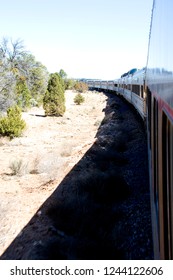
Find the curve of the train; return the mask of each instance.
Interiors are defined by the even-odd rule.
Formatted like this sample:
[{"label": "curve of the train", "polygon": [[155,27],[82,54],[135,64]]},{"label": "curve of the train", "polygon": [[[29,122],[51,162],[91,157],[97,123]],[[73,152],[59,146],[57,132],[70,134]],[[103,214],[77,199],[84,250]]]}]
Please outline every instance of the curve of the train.
[{"label": "curve of the train", "polygon": [[85,80],[88,85],[90,89],[101,90],[112,91],[119,95],[123,96],[127,101],[133,105],[144,120],[145,120],[146,116],[146,97],[145,76],[145,68],[139,70],[135,69],[132,69],[126,73],[122,75],[120,79],[107,81],[101,80]]}]

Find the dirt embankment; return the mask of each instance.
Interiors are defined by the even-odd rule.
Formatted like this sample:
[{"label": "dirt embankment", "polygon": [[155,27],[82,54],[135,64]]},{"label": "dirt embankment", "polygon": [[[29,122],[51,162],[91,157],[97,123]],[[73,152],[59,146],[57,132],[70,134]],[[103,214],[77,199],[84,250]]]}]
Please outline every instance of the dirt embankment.
[{"label": "dirt embankment", "polygon": [[97,130],[104,116],[103,110],[106,106],[106,101],[107,97],[102,93],[88,92],[84,94],[85,102],[79,106],[74,104],[73,100],[76,94],[74,91],[66,91],[66,111],[63,117],[44,117],[44,110],[37,108],[33,108],[26,113],[23,113],[23,118],[26,122],[27,128],[22,137],[14,139],[11,141],[5,138],[0,138],[0,193],[1,197],[0,208],[0,255],[20,232],[39,208],[42,203],[46,200],[59,184],[65,176],[91,146],[94,143]]},{"label": "dirt embankment", "polygon": [[[32,172],[24,177],[17,177],[11,176],[11,183],[16,178],[21,184],[17,195],[10,195],[14,203],[10,205],[11,211],[7,217],[11,217],[14,209],[13,219],[23,225],[23,221],[27,222],[31,216],[31,211],[27,218],[27,209],[32,209],[36,213],[1,257],[3,259],[125,259],[149,259],[153,258],[152,251],[151,224],[150,213],[150,199],[148,181],[147,147],[145,127],[136,112],[125,102],[120,98],[112,94],[105,94],[92,92],[86,95],[86,101],[81,107],[76,106],[71,102],[64,117],[50,119],[55,123],[52,129],[45,124],[45,129],[42,136],[38,133],[39,140],[43,142],[41,148],[38,144],[34,154],[44,147],[42,151],[42,160],[38,161],[37,168],[31,168]],[[39,184],[32,184],[32,180],[28,183],[27,177],[38,176],[34,178],[40,178]],[[48,166],[51,161],[55,169],[56,179],[53,175],[52,169]],[[46,123],[46,118],[37,117],[37,121],[43,118]],[[46,162],[46,169],[41,166]],[[39,174],[35,174],[35,170],[39,170]],[[8,211],[8,203],[4,209]],[[45,201],[38,210],[38,206]],[[40,180],[46,177],[45,181]],[[14,210],[17,204],[18,209]],[[49,161],[46,160],[49,155]],[[58,163],[61,158],[61,164]],[[43,168],[44,172],[40,173]]]}]

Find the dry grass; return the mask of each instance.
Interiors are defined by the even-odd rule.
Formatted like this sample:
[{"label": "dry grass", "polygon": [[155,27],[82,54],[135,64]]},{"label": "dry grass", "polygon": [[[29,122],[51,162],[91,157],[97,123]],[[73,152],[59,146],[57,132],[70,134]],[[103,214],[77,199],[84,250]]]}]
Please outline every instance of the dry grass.
[{"label": "dry grass", "polygon": [[24,175],[28,173],[28,162],[24,162],[23,159],[19,159],[21,158],[13,160],[12,160],[9,165],[9,169],[10,168],[12,172],[11,175],[15,175],[20,176]]}]

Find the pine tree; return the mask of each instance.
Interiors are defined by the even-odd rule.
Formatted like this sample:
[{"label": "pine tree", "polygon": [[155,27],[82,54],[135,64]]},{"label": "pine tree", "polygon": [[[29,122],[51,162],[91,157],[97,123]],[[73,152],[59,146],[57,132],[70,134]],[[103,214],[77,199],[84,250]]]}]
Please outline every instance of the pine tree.
[{"label": "pine tree", "polygon": [[63,115],[65,111],[65,102],[64,89],[61,77],[56,73],[52,74],[51,73],[50,78],[48,84],[47,90],[44,96],[43,101],[43,107],[45,111],[45,115],[47,116],[50,115],[59,116],[63,116]]}]

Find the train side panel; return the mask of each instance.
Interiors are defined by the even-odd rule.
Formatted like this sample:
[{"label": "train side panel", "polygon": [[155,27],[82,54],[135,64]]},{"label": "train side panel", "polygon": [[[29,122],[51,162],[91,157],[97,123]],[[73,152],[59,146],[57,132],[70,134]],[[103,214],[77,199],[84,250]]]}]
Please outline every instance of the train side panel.
[{"label": "train side panel", "polygon": [[153,227],[154,253],[156,259],[173,259],[173,51],[172,53],[173,45],[172,14],[173,6],[173,2],[168,0],[155,0],[153,6],[152,23],[150,33],[149,48],[146,81],[148,88],[148,128],[149,142],[150,174],[151,196],[152,218]]}]

